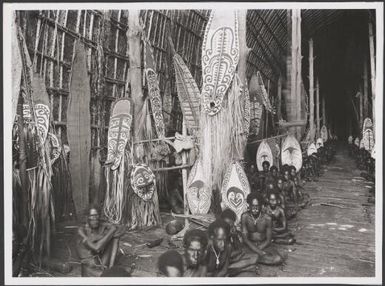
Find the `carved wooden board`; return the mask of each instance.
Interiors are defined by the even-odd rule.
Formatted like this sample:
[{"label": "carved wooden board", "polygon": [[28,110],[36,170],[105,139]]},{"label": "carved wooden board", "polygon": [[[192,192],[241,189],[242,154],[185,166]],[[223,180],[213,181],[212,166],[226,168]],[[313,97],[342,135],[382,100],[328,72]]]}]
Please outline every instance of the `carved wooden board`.
[{"label": "carved wooden board", "polygon": [[314,143],[312,143],[308,146],[307,151],[307,155],[309,156],[315,153],[317,153],[317,149]]},{"label": "carved wooden board", "polygon": [[207,214],[210,208],[212,192],[207,186],[207,185],[204,181],[203,171],[200,160],[197,160],[194,165],[189,175],[187,186],[187,200],[190,211],[193,214]]},{"label": "carved wooden board", "polygon": [[218,11],[212,10],[206,28],[202,48],[202,78],[203,82],[202,89],[202,98],[203,110],[210,115],[214,115],[220,111],[222,106],[222,102],[231,83],[236,70],[239,58],[238,12],[234,10],[224,10]]},{"label": "carved wooden board", "polygon": [[295,167],[297,172],[301,169],[302,165],[302,154],[300,145],[294,136],[290,135],[288,135],[285,139],[282,145],[282,149],[281,156],[282,165],[288,164],[289,166],[293,166]]},{"label": "carved wooden board", "polygon": [[132,120],[132,105],[129,99],[121,99],[116,101],[112,110],[109,124],[108,135],[108,149],[106,165],[111,164],[111,169],[114,170],[118,168],[122,159],[124,155],[124,151],[127,144],[130,139],[130,135]]},{"label": "carved wooden board", "polygon": [[90,108],[90,85],[86,62],[86,52],[84,47],[80,40],[76,40],[75,56],[72,68],[72,73],[70,87],[70,92],[67,113],[67,134],[70,150],[70,161],[69,168],[71,175],[73,198],[78,215],[89,205],[89,187],[90,167],[89,156],[91,144]]},{"label": "carved wooden board", "polygon": [[363,140],[362,138],[363,144],[364,149],[370,152],[373,149],[374,145],[374,137],[373,132],[371,128],[369,128],[365,130],[363,134]]},{"label": "carved wooden board", "polygon": [[257,167],[259,171],[262,171],[263,169],[262,165],[264,161],[268,161],[272,167],[273,163],[273,155],[270,147],[266,140],[263,140],[260,144],[257,151],[256,158]]},{"label": "carved wooden board", "polygon": [[148,165],[144,164],[138,164],[133,166],[130,177],[130,182],[134,192],[140,198],[145,201],[150,201],[153,197],[156,191],[156,184],[155,175]]},{"label": "carved wooden board", "polygon": [[242,214],[247,210],[247,204],[246,200],[247,196],[250,192],[250,188],[248,180],[244,171],[242,167],[239,162],[233,162],[228,168],[225,174],[223,182],[221,191],[222,197],[223,209],[228,208],[232,209],[236,213],[237,217],[237,222],[239,222]]}]

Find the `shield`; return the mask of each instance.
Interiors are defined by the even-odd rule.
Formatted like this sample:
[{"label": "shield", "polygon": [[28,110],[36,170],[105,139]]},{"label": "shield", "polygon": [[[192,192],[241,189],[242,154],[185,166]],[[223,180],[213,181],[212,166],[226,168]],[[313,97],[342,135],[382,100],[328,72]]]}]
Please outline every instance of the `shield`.
[{"label": "shield", "polygon": [[281,160],[283,165],[287,164],[287,165],[295,167],[297,172],[301,169],[302,165],[302,154],[300,145],[296,139],[293,135],[288,135],[285,139],[282,145]]},{"label": "shield", "polygon": [[322,142],[326,142],[328,139],[328,131],[325,125],[324,124],[321,128],[321,132],[320,130],[322,140],[324,141]]},{"label": "shield", "polygon": [[236,70],[239,58],[238,14],[236,10],[228,10],[218,11],[212,10],[205,31],[202,47],[202,78],[203,84],[201,93],[203,110],[210,115],[215,115],[222,109],[222,103],[227,91],[230,86]]},{"label": "shield", "polygon": [[187,199],[188,205],[190,210],[193,215],[198,214],[207,214],[210,208],[211,203],[211,199],[212,193],[205,183],[201,164],[200,160],[197,160],[194,165],[189,175],[187,186]]},{"label": "shield", "polygon": [[222,197],[223,209],[228,208],[232,209],[236,213],[237,217],[237,222],[239,222],[242,214],[247,210],[247,204],[246,200],[247,196],[250,192],[250,188],[248,180],[244,171],[240,163],[238,162],[233,162],[228,168],[225,174],[222,186],[221,193]]},{"label": "shield", "polygon": [[363,133],[363,137],[362,140],[363,148],[366,148],[364,149],[370,152],[373,149],[374,145],[374,137],[373,132],[371,128],[367,128]]},{"label": "shield", "polygon": [[271,149],[269,145],[266,140],[263,140],[260,144],[257,151],[256,158],[257,167],[259,171],[262,171],[263,169],[262,164],[264,161],[268,161],[270,164],[270,166],[272,166],[274,162],[273,161],[273,157]]},{"label": "shield", "polygon": [[315,153],[317,153],[317,149],[314,143],[312,143],[308,146],[307,151],[307,155],[309,156]]},{"label": "shield", "polygon": [[125,148],[130,138],[131,125],[132,121],[131,108],[131,103],[129,99],[121,99],[116,101],[112,111],[109,124],[108,135],[108,149],[106,165],[111,164],[111,169],[114,170],[118,168],[123,157]]},{"label": "shield", "polygon": [[145,201],[151,200],[156,190],[156,184],[155,175],[149,167],[145,164],[138,164],[133,167],[131,172],[130,179],[131,186],[135,194],[139,197]]}]

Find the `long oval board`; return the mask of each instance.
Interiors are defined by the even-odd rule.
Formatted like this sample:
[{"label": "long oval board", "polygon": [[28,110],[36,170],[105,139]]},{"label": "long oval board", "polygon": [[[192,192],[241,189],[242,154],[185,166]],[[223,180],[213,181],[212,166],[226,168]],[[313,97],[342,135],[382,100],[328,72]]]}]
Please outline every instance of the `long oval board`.
[{"label": "long oval board", "polygon": [[321,128],[320,133],[321,133],[321,137],[323,140],[323,142],[326,142],[328,139],[328,131],[326,126],[324,124]]},{"label": "long oval board", "polygon": [[115,103],[111,113],[108,132],[108,149],[106,165],[111,164],[111,170],[114,170],[118,168],[123,157],[125,148],[130,138],[131,125],[132,121],[132,107],[131,103],[129,99],[118,99]]},{"label": "long oval board", "polygon": [[210,115],[215,115],[222,109],[222,102],[231,83],[235,73],[239,58],[238,12],[234,10],[222,10],[220,11],[212,10],[206,27],[202,47],[202,94],[201,92],[203,110]]},{"label": "long oval board", "polygon": [[89,156],[91,146],[90,101],[90,86],[87,68],[87,57],[84,45],[78,39],[75,44],[75,55],[72,70],[69,99],[67,113],[67,132],[68,142],[70,149],[70,161],[69,168],[71,175],[73,198],[77,213],[80,214],[89,205],[89,188],[90,166]]},{"label": "long oval board", "polygon": [[315,153],[317,153],[317,149],[314,143],[313,143],[309,144],[309,145],[307,149],[307,155],[309,156]]},{"label": "long oval board", "polygon": [[297,140],[293,135],[288,135],[285,139],[282,145],[282,149],[281,156],[282,165],[288,164],[289,166],[293,166],[295,167],[297,172],[301,169],[302,165],[302,153],[300,145]]},{"label": "long oval board", "polygon": [[247,209],[247,204],[246,200],[247,196],[250,192],[250,188],[248,180],[244,171],[240,163],[238,162],[233,162],[228,168],[225,174],[223,182],[221,191],[222,199],[222,209],[229,208],[235,212],[237,216],[237,224],[240,220],[241,216]]},{"label": "long oval board", "polygon": [[319,148],[324,146],[324,142],[322,138],[318,138],[316,142],[316,148],[319,149]]},{"label": "long oval board", "polygon": [[193,215],[198,214],[207,214],[210,208],[212,192],[207,186],[204,180],[203,171],[202,166],[200,160],[196,160],[196,161],[189,175],[187,186],[187,202],[190,210]]},{"label": "long oval board", "polygon": [[264,161],[268,161],[270,164],[270,166],[272,166],[274,162],[273,161],[273,156],[272,151],[269,145],[266,140],[262,140],[262,141],[259,146],[257,151],[256,158],[257,167],[259,171],[262,171],[263,169],[262,165]]},{"label": "long oval board", "polygon": [[373,132],[371,128],[367,128],[363,133],[363,139],[362,137],[363,144],[363,148],[366,148],[364,149],[370,152],[373,149],[374,145],[374,137]]}]

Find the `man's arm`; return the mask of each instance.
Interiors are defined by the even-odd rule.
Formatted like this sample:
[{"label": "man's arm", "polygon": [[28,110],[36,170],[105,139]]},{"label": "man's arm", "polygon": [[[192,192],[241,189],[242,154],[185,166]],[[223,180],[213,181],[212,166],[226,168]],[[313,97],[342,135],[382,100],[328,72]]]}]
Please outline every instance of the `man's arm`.
[{"label": "man's arm", "polygon": [[217,273],[216,277],[226,277],[227,275],[230,260],[231,252],[231,245],[229,244],[227,248],[226,260],[224,265],[221,270]]},{"label": "man's arm", "polygon": [[272,221],[271,217],[267,216],[265,217],[266,231],[266,238],[264,242],[259,246],[259,249],[262,250],[269,246],[271,244],[272,234]]},{"label": "man's arm", "polygon": [[265,253],[259,248],[253,242],[249,240],[248,235],[248,231],[246,223],[247,218],[245,214],[243,214],[241,218],[241,229],[243,241],[251,250],[260,255],[264,255]]},{"label": "man's arm", "polygon": [[273,230],[277,232],[280,233],[284,232],[287,228],[287,222],[285,214],[283,210],[283,209],[278,210],[280,211],[280,218],[282,226],[282,227],[273,228],[275,229]]},{"label": "man's arm", "polygon": [[86,239],[84,243],[87,246],[92,250],[98,253],[103,249],[110,240],[114,234],[116,230],[116,227],[111,225],[108,231],[105,236],[96,242],[91,241],[88,237]]}]

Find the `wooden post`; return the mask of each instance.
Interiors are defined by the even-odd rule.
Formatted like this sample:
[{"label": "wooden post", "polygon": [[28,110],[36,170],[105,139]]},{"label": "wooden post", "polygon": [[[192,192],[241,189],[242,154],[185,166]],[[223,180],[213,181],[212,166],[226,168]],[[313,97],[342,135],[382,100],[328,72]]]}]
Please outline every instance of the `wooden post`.
[{"label": "wooden post", "polygon": [[282,86],[282,76],[280,75],[278,79],[277,97],[277,104],[276,109],[278,119],[279,121],[282,117],[281,110]]},{"label": "wooden post", "polygon": [[317,123],[316,130],[316,136],[319,137],[320,135],[320,101],[319,97],[320,89],[319,84],[319,80],[317,77],[316,84],[316,119]]},{"label": "wooden post", "polygon": [[310,133],[312,137],[312,140],[314,140],[314,136],[315,132],[314,127],[314,68],[313,47],[313,41],[311,38],[309,41],[309,93],[310,101],[309,105],[310,113],[309,119],[310,127]]},{"label": "wooden post", "polygon": [[[374,127],[375,125],[375,60],[374,41],[373,28],[372,24],[369,19],[369,44],[370,58],[370,62],[371,82],[371,87],[372,107],[372,120]],[[375,128],[373,128],[373,132],[375,132]]]},{"label": "wooden post", "polygon": [[134,141],[137,141],[141,139],[140,136],[142,129],[138,124],[139,123],[136,119],[142,108],[144,103],[144,100],[142,90],[142,83],[141,60],[141,42],[142,26],[140,25],[139,18],[140,10],[130,10],[128,16],[128,24],[129,28],[127,32],[127,36],[129,48],[129,59],[130,63],[129,78],[131,89],[131,97],[133,101],[134,109],[134,122],[133,133]]},{"label": "wooden post", "polygon": [[363,118],[365,118],[369,116],[368,111],[368,75],[367,62],[367,58],[365,54],[364,58],[363,65]]},{"label": "wooden post", "polygon": [[328,127],[327,125],[326,116],[326,108],[325,97],[323,94],[322,99],[322,125],[324,125]]},{"label": "wooden post", "polygon": [[363,90],[362,85],[360,85],[359,102],[359,130],[361,130],[363,126]]}]

